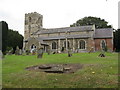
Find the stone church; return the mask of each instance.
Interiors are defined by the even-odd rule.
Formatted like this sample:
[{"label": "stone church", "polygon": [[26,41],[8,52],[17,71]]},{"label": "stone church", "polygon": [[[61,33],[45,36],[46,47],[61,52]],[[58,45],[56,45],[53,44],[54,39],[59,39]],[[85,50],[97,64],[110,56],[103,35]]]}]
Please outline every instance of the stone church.
[{"label": "stone church", "polygon": [[113,29],[111,28],[103,28],[97,29],[96,30],[95,25],[83,26],[70,27],[56,28],[51,28],[49,29],[43,28],[42,21],[43,23],[43,16],[40,14],[36,12],[32,12],[34,13],[29,13],[25,14],[25,18],[24,41],[24,45],[23,45],[25,50],[32,50],[33,48],[37,50],[38,48],[42,47],[46,53],[49,50],[53,52],[59,52],[57,53],[66,52],[70,49],[74,52],[87,52],[91,50],[94,51],[100,51],[104,49],[106,47],[108,51],[113,51]]}]

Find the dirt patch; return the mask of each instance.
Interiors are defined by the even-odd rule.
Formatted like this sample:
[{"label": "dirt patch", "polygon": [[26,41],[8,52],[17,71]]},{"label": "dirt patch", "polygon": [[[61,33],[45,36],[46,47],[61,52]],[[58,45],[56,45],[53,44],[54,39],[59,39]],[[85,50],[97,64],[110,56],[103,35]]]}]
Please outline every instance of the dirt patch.
[{"label": "dirt patch", "polygon": [[33,71],[39,71],[49,73],[73,73],[80,69],[82,69],[83,65],[84,64],[40,64],[42,65],[30,66],[32,67],[27,67],[26,70]]}]

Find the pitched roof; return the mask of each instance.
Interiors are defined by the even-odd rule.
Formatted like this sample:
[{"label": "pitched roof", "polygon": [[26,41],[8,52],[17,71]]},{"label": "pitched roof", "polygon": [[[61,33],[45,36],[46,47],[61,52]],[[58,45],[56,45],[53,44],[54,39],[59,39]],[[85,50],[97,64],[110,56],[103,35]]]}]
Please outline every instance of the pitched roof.
[{"label": "pitched roof", "polygon": [[112,38],[113,36],[113,29],[111,28],[105,28],[101,29],[96,29],[94,34],[94,38]]},{"label": "pitched roof", "polygon": [[54,40],[52,39],[56,40],[54,39],[59,39],[72,38],[88,38],[92,36],[89,35],[69,35],[65,36],[60,36],[48,37],[39,37],[36,39],[40,41],[41,40]]},{"label": "pitched roof", "polygon": [[[112,38],[113,36],[113,29],[111,28],[107,28],[95,29],[93,25],[88,25],[90,26],[84,26],[70,27],[58,28],[54,28],[48,29],[42,28],[42,30],[38,30],[38,31],[34,33],[36,35],[37,33],[37,35],[40,34],[55,33],[62,32],[66,33],[64,32],[74,32],[81,31],[79,32],[86,31],[91,31],[92,30],[93,31],[94,30],[93,38]],[[87,38],[92,37],[88,34],[84,34],[86,35],[74,35],[60,36],[45,37],[39,37],[36,39],[40,41],[41,40],[45,40],[60,39],[65,39],[66,37],[69,38]]]},{"label": "pitched roof", "polygon": [[29,41],[33,39],[34,39],[38,41],[43,45],[49,45],[47,43],[43,42],[43,39],[39,38],[30,37],[25,41]]},{"label": "pitched roof", "polygon": [[87,31],[94,30],[93,25],[88,25],[90,26],[84,26],[70,27],[59,28],[55,28],[47,29],[43,28],[43,30],[37,30],[39,31],[32,33],[35,34],[43,34],[52,33],[65,32],[70,32],[83,31]]}]

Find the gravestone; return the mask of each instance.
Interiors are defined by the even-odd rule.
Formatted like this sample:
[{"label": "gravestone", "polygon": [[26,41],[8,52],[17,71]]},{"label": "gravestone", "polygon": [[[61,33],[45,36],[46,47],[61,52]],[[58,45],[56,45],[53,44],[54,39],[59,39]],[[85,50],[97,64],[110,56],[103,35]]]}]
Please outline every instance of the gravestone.
[{"label": "gravestone", "polygon": [[30,50],[26,50],[26,55],[29,55],[30,54]]},{"label": "gravestone", "polygon": [[22,55],[25,56],[26,54],[26,50],[22,49]]},{"label": "gravestone", "polygon": [[38,56],[37,54],[37,58],[42,58],[43,54],[43,48],[39,48],[37,52]]},{"label": "gravestone", "polygon": [[19,55],[19,47],[17,46],[15,51],[15,55]]},{"label": "gravestone", "polygon": [[13,47],[12,49],[8,51],[8,55],[12,55],[13,53]]},{"label": "gravestone", "polygon": [[44,72],[51,73],[63,73],[64,71],[63,67],[52,67],[52,69],[44,70]]},{"label": "gravestone", "polygon": [[71,57],[72,55],[72,53],[71,49],[68,49],[68,57]]},{"label": "gravestone", "polygon": [[104,53],[100,53],[99,56],[100,57],[105,57],[105,54]]},{"label": "gravestone", "polygon": [[105,54],[103,53],[105,53],[103,49],[102,51],[99,55],[99,57],[105,57]]},{"label": "gravestone", "polygon": [[93,46],[89,51],[88,53],[90,53],[94,51],[94,50]]},{"label": "gravestone", "polygon": [[22,50],[20,48],[19,53],[19,55],[22,55]]},{"label": "gravestone", "polygon": [[3,58],[3,55],[1,49],[0,51],[0,60],[4,59]]}]

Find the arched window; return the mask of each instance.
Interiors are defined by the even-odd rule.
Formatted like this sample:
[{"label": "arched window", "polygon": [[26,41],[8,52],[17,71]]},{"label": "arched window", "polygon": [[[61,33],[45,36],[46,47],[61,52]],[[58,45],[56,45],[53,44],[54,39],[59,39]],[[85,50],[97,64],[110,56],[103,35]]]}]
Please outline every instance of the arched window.
[{"label": "arched window", "polygon": [[[67,43],[67,48],[70,48],[70,44],[68,40]],[[66,48],[66,41],[64,41],[64,48]]]},{"label": "arched window", "polygon": [[85,49],[85,41],[84,40],[80,40],[79,43],[79,49]]},{"label": "arched window", "polygon": [[52,49],[57,49],[57,46],[56,42],[53,42],[52,45]]},{"label": "arched window", "polygon": [[101,46],[102,50],[105,50],[106,46],[106,44],[105,40],[102,40],[101,42]]}]

